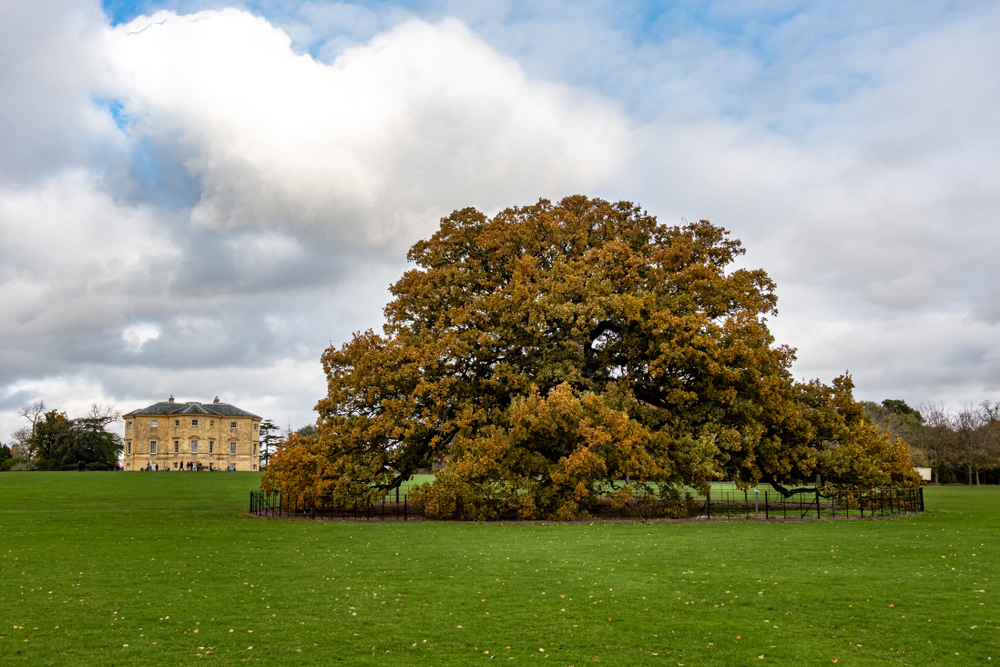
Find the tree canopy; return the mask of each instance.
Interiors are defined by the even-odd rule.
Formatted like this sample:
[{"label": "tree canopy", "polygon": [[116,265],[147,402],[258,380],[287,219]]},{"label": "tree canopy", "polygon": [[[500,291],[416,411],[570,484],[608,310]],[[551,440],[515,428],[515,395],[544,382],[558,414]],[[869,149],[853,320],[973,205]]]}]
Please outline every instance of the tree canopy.
[{"label": "tree canopy", "polygon": [[980,484],[980,472],[1000,469],[1000,403],[984,401],[976,406],[965,404],[956,411],[946,410],[943,405],[925,405],[918,421],[907,414],[907,422],[900,423],[898,414],[887,414],[872,404],[865,404],[876,424],[881,428],[902,436],[912,445],[911,454],[917,463],[932,468],[935,481],[942,481],[941,475],[945,474],[944,481],[957,481],[963,472],[968,484]]},{"label": "tree canopy", "polygon": [[491,218],[470,207],[450,214],[431,238],[414,244],[407,257],[416,266],[392,286],[382,334],[368,330],[322,355],[329,394],[318,403],[317,436],[292,438],[275,456],[263,482],[266,488],[354,495],[396,487],[420,468],[437,467],[436,482],[420,491],[422,502],[442,506],[459,501],[488,518],[492,508],[512,502],[526,515],[578,517],[594,493],[612,491],[620,501],[638,493],[675,497],[683,486],[706,487],[711,480],[729,478],[746,487],[764,480],[786,494],[793,483],[820,474],[827,484],[870,486],[915,483],[905,444],[881,434],[853,395],[850,377],[800,384],[790,378],[794,349],[774,344],[766,318],[776,313],[775,285],[765,272],[732,266],[745,249],[725,230],[706,221],[667,227],[632,203],[574,197],[504,210]]},{"label": "tree canopy", "polygon": [[74,419],[68,418],[65,413],[54,410],[38,414],[32,425],[32,432],[29,442],[31,459],[44,468],[74,466],[80,461],[89,464],[113,465],[123,449],[121,438],[116,434],[107,431],[106,427],[121,418],[115,409],[93,405],[87,416]]}]

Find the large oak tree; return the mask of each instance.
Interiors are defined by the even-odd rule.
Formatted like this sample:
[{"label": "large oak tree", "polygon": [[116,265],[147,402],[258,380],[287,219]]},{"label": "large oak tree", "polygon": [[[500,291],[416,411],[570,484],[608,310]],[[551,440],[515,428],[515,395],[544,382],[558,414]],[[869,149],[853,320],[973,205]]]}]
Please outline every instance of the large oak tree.
[{"label": "large oak tree", "polygon": [[765,319],[776,312],[775,285],[764,271],[733,267],[744,248],[727,231],[706,221],[668,228],[632,203],[574,197],[504,210],[491,218],[472,208],[453,212],[430,239],[415,243],[407,257],[416,266],[393,285],[382,334],[367,331],[322,356],[330,393],[318,403],[318,436],[294,438],[274,457],[264,487],[352,496],[395,487],[422,467],[439,467],[435,483],[420,493],[421,502],[441,514],[460,501],[467,516],[489,517],[500,507],[516,506],[525,516],[579,516],[598,492],[614,491],[617,503],[639,493],[671,497],[684,485],[704,487],[713,479],[730,478],[748,486],[765,480],[786,494],[790,483],[819,474],[830,484],[871,486],[914,482],[905,445],[881,435],[852,395],[850,378],[797,385],[789,376],[794,350],[774,344]]}]

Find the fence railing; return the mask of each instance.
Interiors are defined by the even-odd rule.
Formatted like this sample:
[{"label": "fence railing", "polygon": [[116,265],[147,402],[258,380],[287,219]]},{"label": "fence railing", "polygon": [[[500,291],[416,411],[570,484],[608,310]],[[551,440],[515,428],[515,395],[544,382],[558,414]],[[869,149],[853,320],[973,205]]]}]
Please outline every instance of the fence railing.
[{"label": "fence railing", "polygon": [[[818,490],[786,497],[775,492],[731,491],[708,492],[705,496],[688,496],[674,501],[649,497],[635,497],[623,503],[605,495],[591,496],[581,508],[589,517],[611,519],[652,519],[661,518],[725,521],[749,519],[787,521],[864,518],[920,513],[924,511],[923,488],[852,490],[823,495]],[[508,504],[484,511],[482,504],[472,507],[457,501],[448,510],[431,513],[410,502],[408,495],[397,492],[375,501],[366,498],[346,499],[331,496],[295,495],[250,491],[250,513],[260,517],[317,519],[351,521],[377,521],[470,520],[484,518],[505,521],[536,520],[546,518],[541,509],[529,514]]]}]

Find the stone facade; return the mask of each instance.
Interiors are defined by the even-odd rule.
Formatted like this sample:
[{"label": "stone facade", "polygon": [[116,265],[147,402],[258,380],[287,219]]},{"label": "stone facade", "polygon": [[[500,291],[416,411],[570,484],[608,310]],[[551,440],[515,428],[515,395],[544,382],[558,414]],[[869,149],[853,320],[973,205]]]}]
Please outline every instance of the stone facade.
[{"label": "stone facade", "polygon": [[226,470],[259,471],[259,431],[260,417],[215,399],[213,403],[203,404],[198,402],[176,403],[172,395],[167,401],[125,414],[125,438],[124,469],[134,471],[153,467],[159,470]]}]

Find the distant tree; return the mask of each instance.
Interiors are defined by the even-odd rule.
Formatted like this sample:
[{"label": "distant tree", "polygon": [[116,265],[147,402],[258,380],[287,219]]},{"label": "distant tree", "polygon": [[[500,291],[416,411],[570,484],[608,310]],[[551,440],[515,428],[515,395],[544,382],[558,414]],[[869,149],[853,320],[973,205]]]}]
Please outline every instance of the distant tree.
[{"label": "distant tree", "polygon": [[72,422],[65,414],[56,410],[50,410],[42,415],[33,426],[33,432],[30,442],[30,456],[33,461],[49,461],[61,466],[64,453],[71,448],[72,432]]},{"label": "distant tree", "polygon": [[898,415],[902,417],[911,419],[917,423],[923,423],[923,418],[919,410],[912,408],[903,400],[887,399],[882,401],[882,407],[886,412]]},{"label": "distant tree", "polygon": [[70,419],[64,413],[54,410],[46,412],[37,419],[29,445],[31,458],[41,467],[59,467],[74,464],[81,460],[87,463],[114,464],[123,449],[121,438],[106,429],[110,424],[120,419],[120,414],[113,408],[94,405],[86,417]]},{"label": "distant tree", "polygon": [[964,405],[954,416],[952,421],[953,439],[954,444],[951,453],[952,464],[966,472],[968,485],[979,485],[980,481],[979,474],[981,470],[994,468],[1000,465],[1000,424],[997,420],[997,410],[988,402],[978,406]]},{"label": "distant tree", "polygon": [[8,445],[0,444],[0,464],[7,460],[9,460],[12,458],[11,449]]},{"label": "distant tree", "polygon": [[886,434],[890,438],[901,438],[908,444],[912,462],[918,465],[928,464],[928,456],[919,445],[925,438],[925,432],[924,419],[920,412],[911,408],[903,400],[884,400],[881,405],[873,402],[863,402],[862,405],[880,431]]},{"label": "distant tree", "polygon": [[18,416],[26,418],[30,422],[32,435],[34,434],[34,431],[37,424],[42,417],[45,411],[44,401],[38,401],[36,402],[18,409]]},{"label": "distant tree", "polygon": [[17,429],[11,435],[10,445],[12,458],[26,460],[30,458],[30,453],[32,434],[32,427],[25,426]]},{"label": "distant tree", "polygon": [[921,428],[911,437],[911,442],[919,458],[919,462],[933,469],[933,482],[940,483],[941,472],[950,470],[957,441],[952,416],[945,408],[943,404],[922,404],[921,411],[923,420]]},{"label": "distant tree", "polygon": [[925,405],[921,407],[923,422],[910,439],[923,462],[933,468],[935,482],[940,481],[941,472],[954,471],[965,476],[967,485],[979,484],[981,471],[1000,468],[1000,404],[987,401],[977,406],[966,404],[956,411],[949,411],[942,405]]},{"label": "distant tree", "polygon": [[421,468],[438,466],[435,484],[421,491],[429,502],[460,502],[473,514],[507,502],[526,514],[575,518],[594,494],[612,489],[616,503],[642,492],[675,499],[689,484],[705,489],[711,480],[729,477],[745,488],[762,481],[789,495],[797,481],[821,475],[826,484],[871,486],[916,483],[905,444],[880,433],[853,395],[850,377],[837,378],[832,384],[794,382],[789,371],[795,351],[775,344],[766,324],[778,301],[767,273],[733,266],[744,249],[728,232],[705,221],[668,228],[630,202],[611,203],[579,196],[502,211],[491,219],[473,208],[453,212],[430,239],[414,244],[407,257],[417,265],[392,286],[382,336],[369,330],[323,355],[329,394],[319,402],[316,438],[300,434],[280,449],[263,483],[283,489],[328,490],[354,498],[396,487]]},{"label": "distant tree", "polygon": [[273,454],[282,438],[279,427],[272,421],[268,419],[261,422],[259,426],[260,454],[260,459],[265,467],[268,465]]},{"label": "distant tree", "polygon": [[300,435],[308,437],[314,437],[318,434],[314,425],[310,424],[303,427],[295,431]]}]

